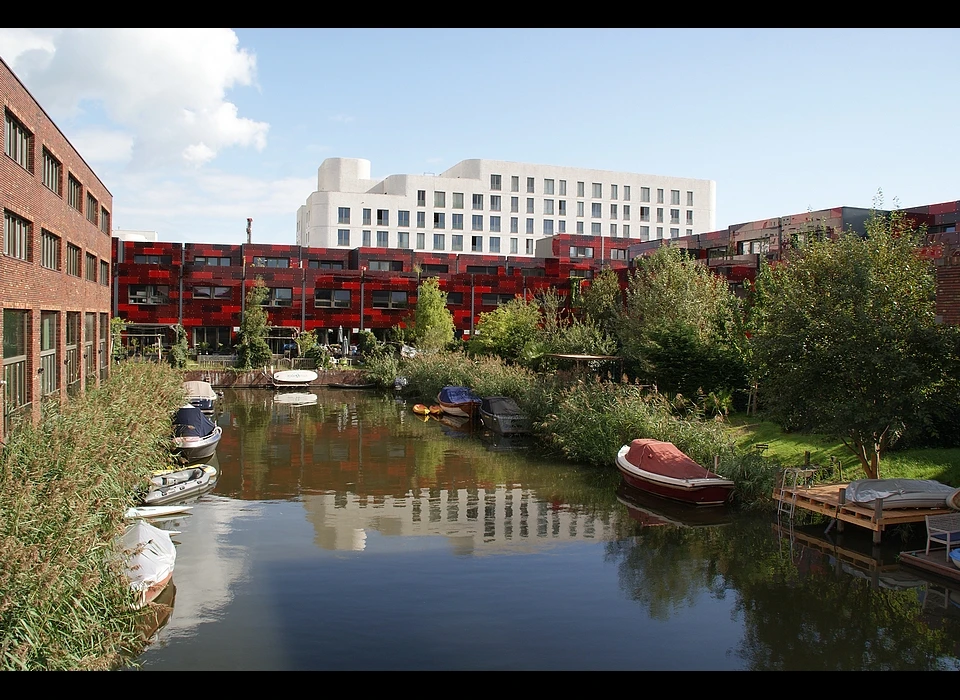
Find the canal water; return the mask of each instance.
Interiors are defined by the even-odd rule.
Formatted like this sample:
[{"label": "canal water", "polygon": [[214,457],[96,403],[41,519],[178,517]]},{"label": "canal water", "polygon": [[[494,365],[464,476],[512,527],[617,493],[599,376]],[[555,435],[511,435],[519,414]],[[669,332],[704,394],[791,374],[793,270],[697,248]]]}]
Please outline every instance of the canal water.
[{"label": "canal water", "polygon": [[216,420],[224,432],[215,457],[221,473],[215,490],[198,498],[189,514],[159,524],[176,532],[177,560],[173,583],[164,596],[171,607],[136,666],[148,670],[960,670],[960,591],[897,566],[896,551],[924,546],[919,531],[890,535],[882,550],[871,547],[869,533],[853,531],[825,538],[823,524],[781,528],[774,515],[735,515],[722,510],[692,510],[647,497],[623,485],[615,469],[598,470],[540,458],[536,445],[492,440],[477,431],[413,414],[410,404],[372,392],[313,388],[308,394],[236,389],[226,392]]}]

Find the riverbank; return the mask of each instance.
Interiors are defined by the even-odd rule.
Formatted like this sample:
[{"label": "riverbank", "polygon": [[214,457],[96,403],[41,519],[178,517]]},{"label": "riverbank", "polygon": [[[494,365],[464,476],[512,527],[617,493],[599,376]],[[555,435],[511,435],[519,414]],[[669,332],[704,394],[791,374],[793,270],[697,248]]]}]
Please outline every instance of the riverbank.
[{"label": "riverbank", "polygon": [[[215,388],[219,389],[236,388],[256,388],[273,389],[270,371],[260,370],[239,371],[230,369],[188,369],[183,371],[183,381],[207,381]],[[318,378],[308,385],[315,387],[321,387],[339,383],[359,383],[362,375],[362,370],[354,369],[317,369]]]},{"label": "riverbank", "polygon": [[0,669],[9,670],[111,669],[127,651],[141,644],[138,628],[141,613],[131,610],[132,594],[115,551],[115,542],[124,529],[123,512],[133,503],[134,493],[150,471],[167,462],[171,414],[183,400],[181,374],[160,363],[127,363],[115,366],[108,382],[59,409],[45,409],[38,425],[25,424],[13,430],[3,448],[0,472]]}]

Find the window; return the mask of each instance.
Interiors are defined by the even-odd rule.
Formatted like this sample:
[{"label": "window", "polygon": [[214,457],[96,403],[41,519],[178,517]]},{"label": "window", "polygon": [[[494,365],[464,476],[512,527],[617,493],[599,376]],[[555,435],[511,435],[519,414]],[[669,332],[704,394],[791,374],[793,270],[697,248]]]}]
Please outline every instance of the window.
[{"label": "window", "polygon": [[628,225],[623,225],[623,237],[625,238],[629,238],[630,236],[630,226]]},{"label": "window", "polygon": [[290,268],[289,258],[255,256],[253,259],[253,266],[259,267],[280,268]]},{"label": "window", "polygon": [[490,189],[496,191],[501,190],[501,175],[491,174],[490,179]]},{"label": "window", "polygon": [[490,211],[501,211],[501,197],[498,195],[490,195]]},{"label": "window", "polygon": [[617,237],[617,224],[611,222],[609,230],[610,234],[610,237]]},{"label": "window", "polygon": [[403,249],[407,249],[410,247],[409,242],[409,232],[398,232],[398,238],[397,247]]},{"label": "window", "polygon": [[43,150],[43,183],[46,187],[59,196],[62,196],[62,165],[45,147]]},{"label": "window", "polygon": [[463,304],[463,292],[447,292],[447,306],[459,306]]},{"label": "window", "polygon": [[77,277],[80,277],[80,271],[81,251],[80,247],[67,243],[67,255],[66,268],[67,274]]},{"label": "window", "polygon": [[567,212],[566,205],[566,200],[559,200],[558,205],[558,214],[561,216],[565,216]]},{"label": "window", "polygon": [[350,229],[338,229],[337,246],[350,246]]},{"label": "window", "polygon": [[110,235],[111,230],[110,227],[110,213],[105,208],[101,207],[101,213],[100,228],[103,233]]},{"label": "window", "polygon": [[627,251],[624,249],[612,249],[609,251],[610,255],[610,259],[617,260],[626,260],[627,255]]},{"label": "window", "polygon": [[456,251],[463,251],[463,236],[458,234],[459,235],[451,235],[451,250]]},{"label": "window", "polygon": [[664,209],[659,207],[657,208],[656,219],[657,223],[663,223],[664,219]]},{"label": "window", "polygon": [[405,291],[390,291],[385,290],[381,291],[372,291],[372,304],[373,308],[398,309],[403,309],[407,308],[408,293]]},{"label": "window", "polygon": [[434,229],[441,229],[445,228],[445,214],[441,212],[434,212]]},{"label": "window", "polygon": [[656,239],[659,240],[663,239],[663,228],[662,226],[658,226],[657,228],[656,226]]},{"label": "window", "polygon": [[323,269],[344,270],[344,263],[340,261],[320,260],[309,260],[308,267],[312,269]]},{"label": "window", "polygon": [[569,257],[574,258],[578,258],[582,257],[591,258],[593,257],[593,247],[575,246],[570,246],[570,253]]},{"label": "window", "polygon": [[464,209],[464,197],[463,193],[456,193],[456,192],[452,194],[452,208],[457,209]]},{"label": "window", "polygon": [[519,192],[519,176],[511,176],[511,192]]},{"label": "window", "polygon": [[688,236],[692,235],[693,233],[692,229],[686,229],[685,233]]},{"label": "window", "polygon": [[473,194],[472,197],[472,208],[475,210],[483,210],[483,194]]},{"label": "window", "polygon": [[611,184],[610,187],[610,198],[615,200],[618,199],[618,186],[615,184]]},{"label": "window", "polygon": [[585,183],[583,182],[579,182],[578,180],[577,187],[577,197],[584,197],[585,195]]},{"label": "window", "polygon": [[[27,368],[28,326],[28,311],[3,309],[3,363],[5,387],[5,400],[4,413],[5,417],[30,402]],[[5,424],[5,430],[10,427]]]},{"label": "window", "polygon": [[230,337],[231,331],[230,327],[198,327],[194,329],[194,347],[204,349],[208,349],[214,352],[230,347]]},{"label": "window", "polygon": [[577,216],[579,217],[583,217],[584,215],[584,202],[577,201]]},{"label": "window", "polygon": [[200,266],[230,266],[231,262],[231,257],[225,257],[198,256],[194,258],[194,264]]},{"label": "window", "polygon": [[670,209],[670,223],[675,224],[679,224],[680,213],[680,209]]},{"label": "window", "polygon": [[377,226],[389,226],[389,210],[383,209],[377,209]]},{"label": "window", "polygon": [[525,246],[526,254],[531,255],[534,253],[534,243],[533,239],[526,239]]},{"label": "window", "polygon": [[566,180],[559,180],[559,195],[564,196],[566,196],[567,193]]},{"label": "window", "polygon": [[100,284],[104,286],[109,286],[110,282],[109,271],[109,264],[106,260],[101,260],[100,265]]},{"label": "window", "polygon": [[445,250],[445,234],[433,234],[433,249],[439,251]]},{"label": "window", "polygon": [[554,215],[554,200],[550,199],[545,199],[543,203],[543,215]]},{"label": "window", "polygon": [[554,195],[554,179],[544,179],[544,187],[543,194]]},{"label": "window", "polygon": [[519,221],[518,217],[510,217],[510,233],[518,233],[519,229]]},{"label": "window", "polygon": [[489,253],[500,253],[500,237],[492,236],[489,239]]},{"label": "window", "polygon": [[483,236],[471,236],[471,252],[483,252]]},{"label": "window", "polygon": [[483,215],[472,215],[472,231],[483,231]]},{"label": "window", "polygon": [[419,211],[417,213],[417,228],[425,228],[425,212]]},{"label": "window", "polygon": [[377,231],[376,237],[377,239],[376,246],[384,248],[389,246],[389,235],[388,231]]},{"label": "window", "polygon": [[434,207],[439,208],[445,207],[445,192],[439,191],[434,191]]},{"label": "window", "polygon": [[526,203],[526,213],[530,214],[534,214],[534,198],[527,198]]},{"label": "window", "polygon": [[65,369],[67,388],[68,394],[73,395],[78,387],[81,376],[80,353],[79,347],[80,343],[80,312],[67,312],[65,346],[66,346]]},{"label": "window", "polygon": [[640,240],[645,241],[649,240],[650,232],[650,226],[640,226],[639,229],[640,236]]},{"label": "window", "polygon": [[694,207],[694,193],[691,191],[686,191],[686,207]]},{"label": "window", "polygon": [[422,272],[424,273],[433,275],[446,274],[449,272],[449,266],[444,264],[422,264]]},{"label": "window", "polygon": [[416,249],[421,250],[425,248],[425,232],[417,232],[416,237]]},{"label": "window", "polygon": [[679,228],[670,228],[670,239],[674,239],[679,237]]},{"label": "window", "polygon": [[535,178],[529,176],[527,179],[527,190],[526,188],[527,193],[535,193]]},{"label": "window", "polygon": [[[5,255],[27,261],[31,259],[30,254],[31,222],[5,210],[4,249]],[[77,273],[79,277],[79,268]]]},{"label": "window", "polygon": [[558,223],[558,233],[566,233],[566,224],[565,220],[559,220]]},{"label": "window", "polygon": [[403,268],[402,261],[375,260],[369,262],[369,269],[373,271],[402,272]]},{"label": "window", "polygon": [[490,231],[493,232],[500,232],[501,228],[501,217],[497,216],[491,216],[489,221]]},{"label": "window", "polygon": [[154,255],[138,254],[134,256],[134,264],[141,264],[170,265],[173,257],[169,255]]},{"label": "window", "polygon": [[631,188],[627,185],[623,185],[623,201],[630,201],[631,197]]},{"label": "window", "polygon": [[663,204],[664,202],[664,190],[662,189],[657,189],[657,203],[659,204]]},{"label": "window", "polygon": [[525,232],[528,234],[534,234],[534,219],[530,218],[526,218],[526,227]]},{"label": "window", "polygon": [[269,288],[269,295],[262,305],[266,306],[285,307],[292,306],[293,294],[292,288]]},{"label": "window", "polygon": [[511,207],[510,211],[515,213],[519,211],[519,197],[511,197]]},{"label": "window", "polygon": [[687,226],[692,226],[693,224],[693,212],[692,210],[688,210],[687,209],[686,214],[685,222]]},{"label": "window", "polygon": [[671,205],[678,206],[680,205],[680,190],[671,190]]},{"label": "window", "polygon": [[52,233],[42,229],[41,232],[41,263],[43,267],[53,270],[59,270],[61,258],[61,238]]},{"label": "window", "polygon": [[361,247],[371,247],[371,237],[372,233],[371,230],[362,230]]},{"label": "window", "polygon": [[5,137],[5,154],[26,170],[33,173],[33,134],[27,130],[25,126],[8,112],[6,112]]},{"label": "window", "polygon": [[86,218],[96,226],[98,223],[99,203],[88,191],[86,200],[87,202]]},{"label": "window", "polygon": [[[362,226],[372,226],[372,210],[369,208],[363,208],[362,213]],[[341,221],[341,223],[345,223],[349,224],[349,212],[347,222]]]},{"label": "window", "polygon": [[410,227],[410,222],[409,211],[401,210],[398,213],[398,221],[397,225],[400,227]]},{"label": "window", "polygon": [[592,183],[592,198],[602,198],[602,183]]},{"label": "window", "polygon": [[86,280],[95,282],[97,281],[98,261],[96,256],[87,253],[85,259],[85,276]]},{"label": "window", "polygon": [[518,254],[518,238],[510,238],[510,255],[514,255]]},{"label": "window", "polygon": [[641,202],[650,203],[650,187],[641,187]]},{"label": "window", "polygon": [[579,236],[580,235],[584,234],[584,222],[580,221],[576,221],[576,232]]},{"label": "window", "polygon": [[600,222],[591,222],[591,235],[601,235],[602,231]]},{"label": "window", "polygon": [[640,221],[645,221],[650,222],[650,207],[646,207],[640,206]]},{"label": "window", "polygon": [[129,285],[128,290],[130,304],[149,305],[157,305],[169,303],[169,286],[165,285]]},{"label": "window", "polygon": [[223,286],[195,286],[193,289],[193,299],[206,299],[227,300],[231,300],[231,288]]},{"label": "window", "polygon": [[463,214],[454,213],[452,216],[452,229],[457,230],[463,230]]},{"label": "window", "polygon": [[348,225],[350,224],[350,207],[338,207],[338,223]]},{"label": "window", "polygon": [[553,219],[544,219],[543,222],[543,234],[548,236],[553,235],[554,231],[553,227],[554,223]]},{"label": "window", "polygon": [[481,304],[484,306],[496,306],[505,305],[511,302],[516,296],[512,294],[505,294],[489,293],[487,294],[483,294],[481,298]]},{"label": "window", "polygon": [[602,217],[602,204],[598,202],[596,203],[592,203],[592,215],[591,213],[592,218],[598,218]]},{"label": "window", "polygon": [[59,363],[57,359],[59,323],[59,313],[43,311],[41,315],[40,352],[41,392],[44,396],[55,393],[59,388]]},{"label": "window", "polygon": [[611,204],[610,207],[610,218],[615,219],[617,218],[618,214],[618,205],[616,204]]},{"label": "window", "polygon": [[426,190],[417,190],[417,206],[422,207],[426,206]]}]

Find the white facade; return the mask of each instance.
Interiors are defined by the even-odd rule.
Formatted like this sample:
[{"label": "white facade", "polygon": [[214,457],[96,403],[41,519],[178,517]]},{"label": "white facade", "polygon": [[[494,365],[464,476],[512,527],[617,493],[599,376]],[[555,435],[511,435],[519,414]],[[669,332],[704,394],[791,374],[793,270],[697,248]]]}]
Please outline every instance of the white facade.
[{"label": "white facade", "polygon": [[380,247],[432,252],[535,256],[536,241],[561,233],[647,240],[681,237],[715,230],[716,188],[715,181],[477,159],[463,160],[439,175],[392,175],[382,180],[370,179],[370,160],[328,157],[318,169],[318,188],[297,211],[297,245],[325,248]]}]

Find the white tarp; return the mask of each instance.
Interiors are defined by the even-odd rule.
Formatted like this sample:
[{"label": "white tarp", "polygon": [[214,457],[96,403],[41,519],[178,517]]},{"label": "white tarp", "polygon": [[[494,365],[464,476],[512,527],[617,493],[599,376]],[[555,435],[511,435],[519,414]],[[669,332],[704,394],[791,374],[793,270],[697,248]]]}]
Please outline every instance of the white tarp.
[{"label": "white tarp", "polygon": [[123,553],[126,563],[126,572],[133,590],[142,599],[148,589],[168,576],[173,570],[176,557],[176,549],[168,532],[155,527],[142,520],[138,520],[128,525],[122,540]]},{"label": "white tarp", "polygon": [[851,482],[846,489],[846,501],[857,503],[869,503],[879,499],[884,499],[895,496],[901,497],[914,496],[920,497],[928,496],[931,501],[941,500],[945,502],[947,497],[954,492],[955,488],[939,482],[931,480],[897,479],[865,479]]}]

